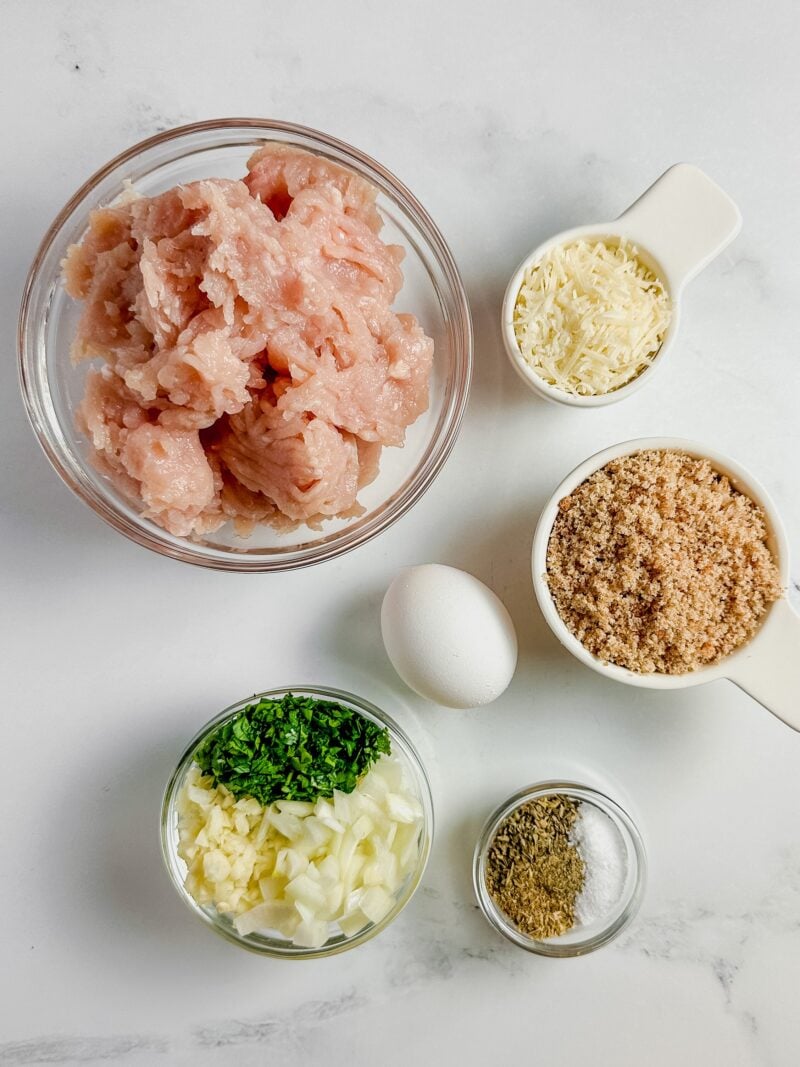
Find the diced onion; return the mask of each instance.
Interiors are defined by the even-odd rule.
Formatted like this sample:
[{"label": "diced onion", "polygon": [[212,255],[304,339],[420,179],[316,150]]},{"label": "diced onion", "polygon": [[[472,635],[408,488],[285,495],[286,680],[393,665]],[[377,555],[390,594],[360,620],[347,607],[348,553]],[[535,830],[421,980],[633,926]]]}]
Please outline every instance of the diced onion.
[{"label": "diced onion", "polygon": [[231,915],[240,935],[276,932],[301,947],[318,948],[337,932],[351,937],[372,923],[378,923],[391,911],[398,891],[412,872],[419,854],[423,809],[399,758],[383,755],[350,795],[336,791],[332,799],[321,798],[315,803],[283,800],[265,808],[252,797],[235,799],[223,785],[216,785],[194,765],[189,771],[177,799],[180,856],[187,865],[186,888],[200,904]]}]

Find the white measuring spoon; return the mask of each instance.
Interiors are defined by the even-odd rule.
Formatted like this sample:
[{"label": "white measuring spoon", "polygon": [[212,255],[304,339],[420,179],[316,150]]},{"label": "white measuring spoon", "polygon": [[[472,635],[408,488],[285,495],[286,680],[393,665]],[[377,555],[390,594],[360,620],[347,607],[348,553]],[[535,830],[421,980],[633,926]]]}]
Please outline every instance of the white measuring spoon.
[{"label": "white measuring spoon", "polygon": [[[616,402],[632,394],[649,380],[674,343],[679,323],[681,294],[685,285],[728,245],[741,229],[741,216],[735,202],[698,167],[684,162],[671,167],[615,221],[576,228],[561,232],[539,246],[524,259],[511,278],[503,300],[501,328],[506,352],[515,370],[531,389],[546,399],[575,407],[597,407]],[[555,246],[586,238],[616,241],[622,239],[635,245],[640,258],[664,283],[672,304],[672,318],[663,342],[651,365],[635,378],[613,392],[596,396],[579,396],[568,393],[544,381],[522,356],[514,334],[514,308],[526,270]]]},{"label": "white measuring spoon", "polygon": [[[546,505],[540,517],[534,537],[532,553],[532,570],[535,595],[546,620],[559,641],[582,662],[601,674],[626,684],[654,689],[677,689],[698,685],[720,678],[728,678],[792,728],[800,731],[800,616],[789,603],[786,593],[790,580],[789,545],[781,519],[767,492],[747,470],[725,455],[697,442],[665,437],[638,439],[617,444],[594,455],[581,464],[564,479]],[[750,641],[717,663],[685,674],[641,674],[604,662],[587,650],[569,630],[559,614],[546,581],[548,543],[560,502],[596,471],[612,460],[646,449],[672,449],[709,460],[714,469],[728,476],[733,485],[761,506],[767,518],[770,548],[778,564],[784,594],[769,609],[762,624]]]}]

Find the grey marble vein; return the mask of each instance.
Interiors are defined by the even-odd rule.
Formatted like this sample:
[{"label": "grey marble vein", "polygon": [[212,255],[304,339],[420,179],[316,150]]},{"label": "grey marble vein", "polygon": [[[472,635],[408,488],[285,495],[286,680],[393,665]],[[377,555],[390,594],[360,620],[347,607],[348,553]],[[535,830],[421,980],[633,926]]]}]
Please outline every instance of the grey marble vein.
[{"label": "grey marble vein", "polygon": [[795,933],[800,929],[800,849],[785,849],[770,882],[770,889],[759,899],[744,905],[717,909],[677,900],[657,914],[641,917],[617,947],[623,952],[638,952],[650,959],[664,963],[675,962],[687,963],[706,970],[721,990],[725,1011],[735,1018],[750,1039],[754,1038],[760,1033],[760,1022],[757,1013],[741,1003],[737,996],[736,982],[747,961],[752,945],[757,939],[774,933],[784,935]]},{"label": "grey marble vein", "polygon": [[355,1011],[368,1003],[367,998],[350,991],[341,996],[327,1000],[310,1001],[295,1010],[255,1020],[231,1020],[195,1029],[193,1035],[194,1043],[205,1048],[216,1048],[264,1043],[268,1041],[284,1043],[295,1034],[320,1025],[336,1017]]},{"label": "grey marble vein", "polygon": [[50,1036],[0,1044],[0,1065],[65,1064],[80,1064],[123,1059],[130,1055],[148,1053],[148,1063],[155,1057],[159,1058],[169,1051],[169,1042],[160,1038],[144,1035],[120,1035],[111,1037],[79,1036]]}]

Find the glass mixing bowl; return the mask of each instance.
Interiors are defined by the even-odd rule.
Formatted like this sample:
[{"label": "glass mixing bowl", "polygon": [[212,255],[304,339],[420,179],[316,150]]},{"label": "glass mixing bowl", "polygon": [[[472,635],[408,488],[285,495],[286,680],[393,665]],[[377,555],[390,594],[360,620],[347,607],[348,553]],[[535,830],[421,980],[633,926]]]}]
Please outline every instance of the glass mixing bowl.
[{"label": "glass mixing bowl", "polygon": [[[584,955],[610,942],[624,930],[636,915],[644,893],[646,873],[646,855],[641,836],[630,816],[613,800],[591,787],[569,782],[549,781],[520,790],[494,811],[485,824],[478,841],[473,859],[473,887],[481,910],[491,925],[517,946],[540,955],[552,957],[572,957]],[[587,926],[577,925],[561,936],[540,940],[523,933],[498,906],[489,892],[486,883],[488,853],[499,827],[515,810],[527,802],[554,794],[565,796],[578,804],[593,806],[606,816],[619,835],[626,861],[626,875],[619,899],[606,915]]]},{"label": "glass mixing bowl", "polygon": [[[90,178],[67,203],[48,231],[34,260],[24,291],[19,324],[19,352],[22,390],[29,418],[49,461],[68,486],[111,526],[143,546],[182,561],[228,570],[271,571],[298,568],[333,558],[368,541],[409,510],[430,485],[452,450],[467,401],[472,367],[472,329],[465,292],[452,255],[430,216],[407,188],[372,158],[330,136],[288,123],[255,119],[223,119],[194,124],[163,132],[126,150]],[[404,284],[396,307],[415,314],[436,345],[429,408],[408,431],[404,448],[384,448],[379,477],[358,495],[365,511],[360,517],[329,520],[320,531],[303,526],[290,533],[259,525],[248,539],[237,537],[230,523],[214,533],[197,539],[178,538],[140,515],[136,500],[130,499],[92,464],[90,445],[76,427],[74,413],[83,395],[88,363],[73,367],[68,354],[82,308],[66,294],[61,279],[61,263],[69,246],[83,238],[91,210],[113,203],[129,180],[141,195],[155,195],[179,184],[210,177],[241,178],[248,158],[265,140],[295,145],[341,163],[371,182],[378,190],[377,207],[384,221],[383,239],[405,247]]]},{"label": "glass mixing bowl", "polygon": [[[187,906],[204,922],[229,941],[261,955],[292,959],[317,958],[336,954],[368,941],[391,923],[409,902],[420,882],[428,860],[433,836],[433,806],[429,780],[416,749],[403,731],[388,715],[366,700],[341,690],[318,686],[290,686],[255,694],[231,706],[210,722],[195,736],[180,759],[165,791],[161,819],[161,843],[163,856],[172,882]],[[214,905],[199,905],[184,886],[187,866],[178,854],[179,838],[177,800],[184,781],[193,763],[196,751],[212,730],[233,717],[246,706],[263,698],[280,700],[289,691],[295,695],[335,701],[388,729],[392,754],[401,759],[415,788],[423,812],[415,866],[395,892],[393,908],[377,923],[371,923],[350,937],[339,931],[333,932],[326,943],[318,948],[300,947],[278,934],[271,935],[255,933],[244,936],[239,933],[230,917],[218,912]]]}]

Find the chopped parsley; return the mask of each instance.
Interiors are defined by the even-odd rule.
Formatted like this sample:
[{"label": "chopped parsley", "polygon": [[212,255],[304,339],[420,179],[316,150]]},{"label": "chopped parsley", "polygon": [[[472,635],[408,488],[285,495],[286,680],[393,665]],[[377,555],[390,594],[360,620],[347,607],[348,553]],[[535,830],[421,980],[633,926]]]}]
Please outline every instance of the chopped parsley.
[{"label": "chopped parsley", "polygon": [[335,789],[350,794],[367,770],[382,755],[390,752],[389,732],[360,714],[336,702],[288,694],[279,700],[263,699],[246,707],[232,718],[215,729],[197,750],[194,758],[202,770],[237,796],[250,795],[265,806],[280,799],[309,801],[332,796]]}]

